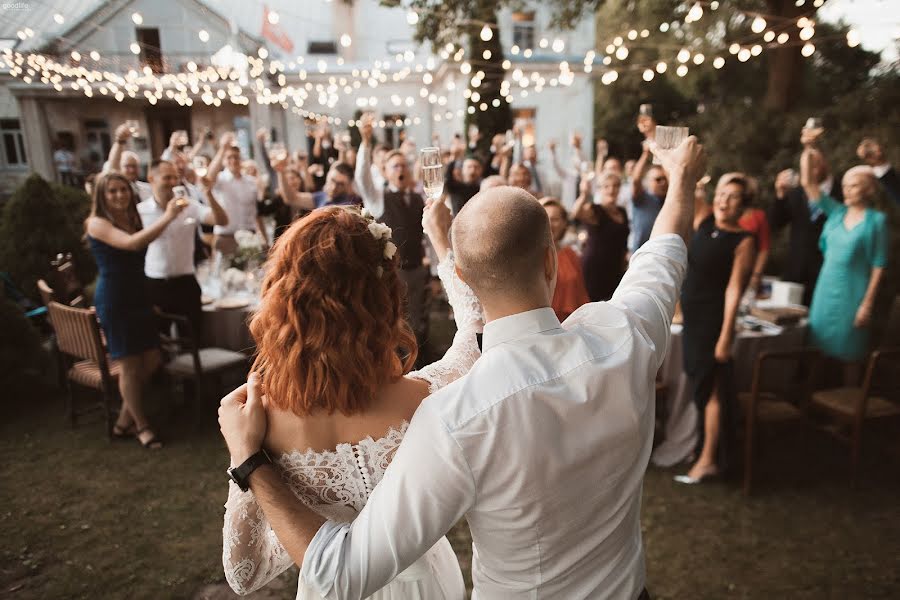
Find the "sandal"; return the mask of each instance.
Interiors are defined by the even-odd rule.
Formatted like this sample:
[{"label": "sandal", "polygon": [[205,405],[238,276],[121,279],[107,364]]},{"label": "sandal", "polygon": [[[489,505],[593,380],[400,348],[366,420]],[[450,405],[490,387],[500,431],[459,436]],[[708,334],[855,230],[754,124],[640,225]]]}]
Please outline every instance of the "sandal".
[{"label": "sandal", "polygon": [[117,424],[114,424],[111,434],[114,439],[124,440],[129,439],[137,435],[138,432],[136,431],[134,422],[126,427],[123,427]]},{"label": "sandal", "polygon": [[[162,443],[152,431],[150,427],[148,426],[137,431],[134,436],[144,449],[157,450],[163,447]],[[149,440],[143,441],[140,439],[141,433],[150,432],[151,436]]]}]

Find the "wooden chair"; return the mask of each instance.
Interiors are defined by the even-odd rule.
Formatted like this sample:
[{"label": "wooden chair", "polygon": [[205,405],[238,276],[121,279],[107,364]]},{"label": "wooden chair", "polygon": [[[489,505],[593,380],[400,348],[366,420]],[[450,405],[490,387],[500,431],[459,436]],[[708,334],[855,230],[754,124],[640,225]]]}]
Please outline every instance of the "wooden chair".
[{"label": "wooden chair", "polygon": [[157,309],[157,314],[163,326],[160,337],[165,363],[163,368],[173,383],[182,383],[190,382],[195,386],[197,400],[203,400],[207,380],[215,379],[221,383],[221,376],[228,371],[241,369],[246,373],[248,366],[248,357],[242,353],[215,347],[200,348],[194,335],[189,321],[186,317],[162,312]]},{"label": "wooden chair", "polygon": [[870,355],[861,387],[843,387],[816,391],[811,396],[811,408],[831,418],[838,427],[829,430],[841,440],[849,444],[851,455],[851,483],[855,485],[860,455],[863,430],[865,422],[900,417],[900,346],[876,350]]},{"label": "wooden chair", "polygon": [[[60,372],[66,374],[65,381],[67,390],[66,413],[72,425],[75,425],[76,417],[99,409],[103,410],[106,423],[107,435],[111,437],[114,418],[114,407],[119,401],[118,388],[119,367],[116,363],[110,364],[101,336],[101,330],[94,308],[86,309],[68,306],[51,300],[48,305],[50,320],[56,335],[56,340],[60,362]],[[75,407],[71,385],[72,383],[100,392],[100,403],[79,412]]]},{"label": "wooden chair", "polygon": [[50,289],[54,291],[55,300],[70,306],[85,307],[87,303],[83,286],[78,279],[71,253],[60,254],[51,263],[51,271],[48,276],[50,280]]},{"label": "wooden chair", "polygon": [[[818,349],[806,348],[797,350],[761,352],[757,357],[754,364],[750,393],[738,393],[738,400],[743,407],[745,416],[744,493],[748,496],[751,492],[757,441],[757,428],[762,416],[768,421],[782,421],[803,416],[818,378],[822,357]],[[796,367],[798,374],[802,375],[799,382],[777,391],[763,391],[764,376],[772,365],[778,365],[782,368]]]}]

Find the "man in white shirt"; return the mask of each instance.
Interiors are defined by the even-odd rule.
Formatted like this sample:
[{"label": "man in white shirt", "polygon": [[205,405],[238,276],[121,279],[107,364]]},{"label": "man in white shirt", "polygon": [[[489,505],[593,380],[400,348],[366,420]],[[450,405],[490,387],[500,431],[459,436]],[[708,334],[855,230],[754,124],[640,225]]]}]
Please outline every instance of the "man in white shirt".
[{"label": "man in white shirt", "polygon": [[103,174],[110,171],[122,173],[129,181],[135,193],[141,201],[152,198],[153,192],[150,183],[140,180],[140,161],[138,155],[134,152],[126,149],[128,142],[132,135],[131,130],[128,124],[122,124],[115,131],[114,135],[115,139],[107,161],[104,165],[102,170]]},{"label": "man in white shirt", "polygon": [[[228,217],[211,193],[207,193],[208,207],[188,198],[188,205],[163,232],[158,238],[148,245],[145,260],[145,272],[152,303],[163,311],[188,317],[196,335],[200,335],[202,309],[200,288],[194,274],[194,258],[197,223],[216,225],[227,225]],[[166,203],[174,197],[173,188],[180,183],[177,172],[173,163],[159,160],[153,163],[149,170],[153,194],[151,198],[139,203],[137,208],[144,227],[148,227],[164,216]]]},{"label": "man in white shirt", "polygon": [[267,240],[264,226],[257,213],[257,178],[242,173],[242,160],[240,148],[234,144],[234,133],[228,132],[222,136],[218,150],[208,169],[208,178],[214,182],[213,192],[219,200],[228,216],[228,224],[224,226],[215,226],[214,231],[215,236],[214,247],[228,256],[237,252],[237,244],[234,236],[235,232],[243,230],[258,231],[263,240]]},{"label": "man in white shirt", "polygon": [[[250,471],[246,480],[285,549],[299,566],[303,580],[326,598],[362,598],[382,587],[425,551],[465,514],[472,533],[474,597],[483,600],[498,598],[646,598],[644,562],[639,519],[643,475],[651,452],[654,415],[655,376],[668,348],[670,324],[687,265],[686,240],[691,233],[694,185],[705,166],[703,152],[693,136],[675,150],[660,153],[673,181],[650,240],[637,254],[611,301],[584,305],[560,325],[549,305],[556,279],[556,252],[540,204],[526,192],[497,187],[473,198],[453,222],[452,237],[458,273],[480,297],[486,318],[482,355],[468,374],[425,400],[417,411],[389,468],[356,519],[347,525],[323,520],[295,497],[270,463]],[[267,424],[255,375],[248,386],[223,399],[218,420],[236,466],[259,452]]]}]

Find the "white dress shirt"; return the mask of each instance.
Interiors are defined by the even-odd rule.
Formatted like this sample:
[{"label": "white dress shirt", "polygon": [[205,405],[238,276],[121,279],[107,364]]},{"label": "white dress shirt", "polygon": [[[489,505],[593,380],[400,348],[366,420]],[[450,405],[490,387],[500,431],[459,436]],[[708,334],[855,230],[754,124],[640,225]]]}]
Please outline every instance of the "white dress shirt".
[{"label": "white dress shirt", "polygon": [[643,478],[651,450],[655,407],[655,376],[667,351],[672,317],[686,269],[688,250],[676,234],[650,239],[636,254],[611,302],[584,304],[561,325],[549,307],[494,320],[485,326],[482,354],[468,375],[426,399],[417,411],[394,459],[360,515],[350,525],[326,521],[308,546],[301,569],[303,578],[328,598],[361,598],[373,593],[409,565],[465,515],[472,532],[474,599],[485,600],[500,598],[635,599],[644,587],[644,557],[639,519]]},{"label": "white dress shirt", "polygon": [[237,231],[242,230],[255,231],[257,227],[256,223],[257,213],[257,182],[255,177],[244,175],[236,178],[232,172],[226,169],[218,174],[213,190],[217,200],[228,216],[229,221],[226,226],[215,225],[214,233],[218,235],[232,235]]},{"label": "white dress shirt", "polygon": [[881,179],[891,168],[891,163],[884,163],[879,165],[873,166],[872,169],[876,178]]},{"label": "white dress shirt", "polygon": [[[201,205],[192,199],[188,206],[178,214],[175,218],[163,231],[161,235],[148,245],[145,260],[145,273],[148,278],[162,279],[185,275],[192,275],[194,271],[194,251],[195,237],[198,224],[204,222],[212,211],[210,207]],[[164,209],[152,198],[139,203],[137,207],[144,228],[150,227],[164,215]],[[195,219],[193,223],[184,222],[189,218]]]}]

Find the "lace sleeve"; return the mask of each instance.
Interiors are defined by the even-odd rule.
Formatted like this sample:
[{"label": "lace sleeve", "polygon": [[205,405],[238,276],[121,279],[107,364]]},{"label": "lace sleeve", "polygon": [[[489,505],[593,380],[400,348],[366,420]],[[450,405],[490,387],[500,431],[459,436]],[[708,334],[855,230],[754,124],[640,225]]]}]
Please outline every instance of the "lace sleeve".
[{"label": "lace sleeve", "polygon": [[226,509],[223,532],[223,566],[227,582],[235,592],[242,595],[255,591],[268,583],[293,565],[293,561],[276,536],[266,519],[252,492],[242,492],[235,483],[229,481],[229,496],[225,505]]},{"label": "lace sleeve", "polygon": [[466,374],[481,354],[474,334],[482,332],[484,319],[481,305],[471,288],[456,275],[452,250],[438,265],[438,273],[454,313],[457,330],[451,346],[441,359],[417,371],[410,373],[410,377],[428,381],[430,392],[434,392]]}]

